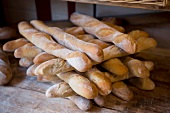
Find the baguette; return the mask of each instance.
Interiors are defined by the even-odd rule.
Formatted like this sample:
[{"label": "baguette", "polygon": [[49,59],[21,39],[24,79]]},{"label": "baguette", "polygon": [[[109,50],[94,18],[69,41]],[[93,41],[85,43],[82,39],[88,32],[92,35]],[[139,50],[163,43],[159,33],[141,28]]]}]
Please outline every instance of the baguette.
[{"label": "baguette", "polygon": [[100,64],[100,66],[101,66],[110,72],[116,75],[121,76],[126,74],[127,72],[128,74],[128,70],[127,66],[125,66],[118,58],[114,58],[109,60],[108,60]]},{"label": "baguette", "polygon": [[117,82],[116,82],[112,84],[112,93],[118,97],[124,100],[128,101],[132,100],[134,96],[133,92],[129,89],[125,83],[121,81]]},{"label": "baguette", "polygon": [[0,48],[0,85],[4,85],[8,83],[12,78],[13,77],[12,72],[10,66],[9,60],[6,54],[2,51],[1,46]]},{"label": "baguette", "polygon": [[38,65],[34,64],[30,65],[32,66],[29,66],[26,72],[27,75],[30,76],[36,76],[35,71],[35,70]]},{"label": "baguette", "polygon": [[84,35],[77,35],[76,37],[79,39],[87,42],[96,44],[103,49],[110,46],[111,44],[104,42],[98,39],[95,39],[92,35],[86,34]]},{"label": "baguette", "polygon": [[55,27],[50,27],[46,25],[41,21],[36,20],[32,20],[34,21],[31,21],[31,24],[37,29],[41,31],[51,35],[56,41],[57,39],[57,42],[64,46],[73,50],[74,50],[86,53],[91,59],[97,62],[102,62],[103,60],[103,54],[102,47],[101,49],[98,45],[86,42],[78,39],[74,36],[67,33],[66,33],[60,29]]},{"label": "baguette", "polygon": [[46,61],[57,58],[57,57],[51,54],[45,53],[47,52],[43,52],[41,53],[36,56],[35,57],[33,60],[34,64],[40,64]]},{"label": "baguette", "polygon": [[128,34],[136,40],[140,38],[141,37],[149,37],[149,34],[147,32],[139,30],[134,30],[128,33]]},{"label": "baguette", "polygon": [[65,30],[63,31],[67,33],[75,36],[80,35],[84,35],[85,33],[84,29],[81,27],[73,27],[69,28],[63,29]]},{"label": "baguette", "polygon": [[146,78],[132,78],[128,80],[130,83],[140,89],[145,90],[153,90],[155,87],[155,85],[153,81],[148,77]]},{"label": "baguette", "polygon": [[69,63],[64,60],[60,58],[57,58],[53,59],[46,61],[41,64],[38,65],[40,66],[37,66],[36,70],[35,68],[35,73],[38,75],[44,75],[46,76],[51,75],[55,75],[61,72],[65,72],[73,70],[75,70]]},{"label": "baguette", "polygon": [[43,50],[35,46],[31,43],[29,43],[25,44],[25,45],[20,47],[14,51],[14,54],[15,58],[33,58],[40,53],[44,51]]},{"label": "baguette", "polygon": [[8,57],[5,52],[1,49],[1,46],[0,48],[0,59],[4,61],[7,65],[11,65],[10,64]]},{"label": "baguette", "polygon": [[92,82],[88,79],[85,77],[81,75],[76,73],[77,72],[71,71],[70,72],[66,72],[57,74],[58,77],[63,80],[70,85],[70,86],[75,92],[81,96],[86,98],[89,99],[94,99],[98,94],[98,90],[96,86],[95,86],[93,82]]},{"label": "baguette", "polygon": [[0,40],[8,39],[15,38],[16,38],[17,35],[16,30],[10,27],[3,27],[1,28],[0,29]]},{"label": "baguette", "polygon": [[135,76],[137,77],[144,78],[151,76],[150,75],[149,71],[142,62],[143,61],[137,60],[139,59],[134,59],[130,57],[126,57],[125,62],[124,60],[125,66],[126,64],[130,72],[131,73]]},{"label": "baguette", "polygon": [[62,81],[57,75],[47,75],[49,76],[36,75],[37,79],[37,81],[42,82],[49,82],[55,84]]},{"label": "baguette", "polygon": [[130,36],[126,34],[124,34],[111,27],[96,19],[92,17],[86,15],[75,13],[72,14],[70,19],[73,24],[74,22],[74,24],[84,28],[85,31],[90,34],[94,35],[101,40],[108,42],[113,42],[114,44],[122,49],[128,53],[132,54],[133,53],[136,51],[136,44],[134,39]]},{"label": "baguette", "polygon": [[154,68],[154,63],[151,61],[142,61],[142,62],[149,71],[152,71]]},{"label": "baguette", "polygon": [[115,29],[120,32],[124,33],[125,31],[126,30],[122,27],[114,24],[106,21],[102,21],[102,22],[111,27]]},{"label": "baguette", "polygon": [[121,49],[115,46],[116,45],[112,45],[108,47],[104,49],[103,48],[104,56],[104,60],[102,61],[110,60],[108,59],[119,57],[130,55],[128,53]]},{"label": "baguette", "polygon": [[57,97],[63,98],[75,95],[75,93],[70,87],[67,83],[63,82],[61,82],[56,84],[55,84],[47,89],[45,94],[47,98],[59,98]]},{"label": "baguette", "polygon": [[94,101],[98,106],[103,107],[105,105],[106,101],[105,100],[105,96],[103,96],[99,94],[98,96],[94,98]]},{"label": "baguette", "polygon": [[152,38],[140,37],[141,38],[137,39],[136,43],[137,41],[137,52],[138,52],[152,48],[156,47],[157,45],[157,44],[156,40]]},{"label": "baguette", "polygon": [[135,76],[130,73],[129,72],[122,76],[118,76],[111,73],[105,72],[104,71],[105,76],[107,76],[112,83],[124,80],[129,79],[135,77]]},{"label": "baguette", "polygon": [[32,65],[33,63],[33,58],[21,58],[19,61],[19,65],[23,67],[28,67]]},{"label": "baguette", "polygon": [[68,49],[63,46],[60,45],[53,40],[52,39],[50,36],[44,33],[40,32],[32,27],[28,22],[20,22],[18,25],[19,30],[20,34],[27,38],[28,40],[39,48],[40,48],[46,52],[53,55],[57,57],[59,57],[63,59],[68,61],[70,65],[71,65],[77,70],[81,72],[84,72],[91,68],[92,66],[91,60],[83,53],[77,51],[73,51]]},{"label": "baguette", "polygon": [[9,52],[13,52],[20,47],[25,45],[26,44],[30,42],[24,38],[18,38],[18,39],[6,42],[3,46],[3,50]]},{"label": "baguette", "polygon": [[90,80],[96,85],[98,89],[100,94],[106,96],[104,95],[108,95],[111,91],[111,82],[108,78],[108,77],[105,76],[104,73],[103,73],[96,68],[94,67],[92,68],[86,72],[85,71],[85,76]]},{"label": "baguette", "polygon": [[89,110],[92,106],[93,105],[91,101],[92,100],[90,100],[78,95],[76,95],[68,97],[73,103],[77,105],[78,108],[84,111],[85,111]]}]

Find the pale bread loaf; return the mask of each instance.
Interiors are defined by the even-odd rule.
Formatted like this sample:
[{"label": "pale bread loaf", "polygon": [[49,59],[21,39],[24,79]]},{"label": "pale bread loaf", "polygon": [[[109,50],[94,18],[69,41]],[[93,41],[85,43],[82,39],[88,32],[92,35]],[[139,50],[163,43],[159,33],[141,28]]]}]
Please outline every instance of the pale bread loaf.
[{"label": "pale bread loaf", "polygon": [[21,34],[25,37],[32,43],[39,48],[40,48],[46,52],[55,56],[58,57],[62,58],[68,61],[70,65],[71,65],[76,69],[81,72],[87,71],[88,69],[92,67],[92,64],[90,59],[83,53],[77,51],[73,51],[66,48],[62,46],[57,43],[47,34],[41,32],[35,29],[27,22],[20,22],[18,25],[19,30],[20,34]]},{"label": "pale bread loaf", "polygon": [[32,20],[30,23],[37,29],[41,31],[51,35],[56,41],[57,39],[57,42],[66,47],[70,49],[86,53],[91,59],[97,62],[102,62],[103,60],[103,54],[102,47],[101,49],[98,45],[86,42],[78,39],[74,36],[63,31],[59,28],[55,27],[50,27],[46,25],[42,21],[36,20]]},{"label": "pale bread loaf", "polygon": [[3,46],[3,50],[9,52],[13,52],[20,47],[30,42],[26,39],[24,38],[18,38],[18,39],[6,42]]},{"label": "pale bread loaf", "polygon": [[84,28],[84,30],[90,34],[94,35],[101,40],[108,42],[112,42],[117,46],[121,48],[125,51],[132,54],[133,53],[136,51],[136,43],[134,39],[130,36],[126,34],[124,34],[111,27],[96,19],[90,16],[85,15],[77,13],[73,13],[71,16],[70,20],[72,20],[70,21],[74,23],[74,24]]}]

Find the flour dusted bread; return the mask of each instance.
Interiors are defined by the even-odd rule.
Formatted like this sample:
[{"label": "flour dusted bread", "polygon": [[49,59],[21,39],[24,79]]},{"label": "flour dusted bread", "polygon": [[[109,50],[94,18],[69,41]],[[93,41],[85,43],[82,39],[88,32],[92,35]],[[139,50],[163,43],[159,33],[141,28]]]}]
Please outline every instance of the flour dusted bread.
[{"label": "flour dusted bread", "polygon": [[76,25],[77,25],[84,28],[84,30],[90,34],[94,35],[101,40],[108,42],[112,42],[117,46],[121,48],[125,51],[129,53],[134,53],[136,50],[136,43],[134,39],[130,36],[126,34],[124,34],[111,27],[96,19],[92,17],[85,15],[77,13],[73,13],[71,16],[70,20]]},{"label": "flour dusted bread", "polygon": [[117,82],[116,82],[112,84],[112,93],[118,97],[124,100],[128,101],[132,100],[134,96],[133,92],[129,89],[125,83],[121,81]]},{"label": "flour dusted bread", "polygon": [[63,98],[71,96],[76,95],[75,93],[68,84],[64,82],[60,82],[60,83],[55,84],[47,89],[46,92],[46,97],[51,98],[56,98],[61,97],[59,98],[63,97],[61,98],[65,97]]},{"label": "flour dusted bread", "polygon": [[68,61],[70,65],[71,65],[76,69],[81,72],[87,71],[88,69],[92,67],[92,64],[90,59],[83,53],[77,51],[73,51],[68,49],[61,45],[55,42],[49,35],[39,31],[34,28],[27,22],[20,22],[18,25],[19,30],[20,34],[21,34],[25,37],[32,43],[39,48],[40,48],[46,52],[53,55],[57,57],[59,57]]},{"label": "flour dusted bread", "polygon": [[96,85],[98,89],[100,94],[103,95],[108,95],[111,91],[111,82],[108,78],[108,77],[104,75],[105,74],[96,68],[94,67],[92,68],[86,72],[85,71],[85,76],[90,80]]},{"label": "flour dusted bread", "polygon": [[43,52],[41,53],[36,56],[35,57],[33,60],[34,64],[40,64],[46,61],[57,58],[57,57],[51,54],[45,53],[47,52]]},{"label": "flour dusted bread", "polygon": [[98,45],[91,43],[86,42],[78,39],[74,36],[63,31],[59,28],[55,27],[50,27],[46,25],[42,21],[36,20],[32,20],[31,23],[35,28],[41,31],[51,35],[55,40],[62,45],[64,45],[64,46],[73,50],[80,51],[85,53],[93,60],[97,62],[99,62],[103,61],[103,54],[102,47],[101,49]]},{"label": "flour dusted bread", "polygon": [[57,74],[58,77],[63,80],[70,85],[70,86],[75,92],[83,97],[87,98],[88,99],[94,99],[98,94],[98,90],[95,84],[85,77],[73,71],[69,71],[71,72],[65,72]]},{"label": "flour dusted bread", "polygon": [[7,42],[3,45],[3,50],[9,52],[13,52],[20,47],[25,45],[26,44],[30,42],[26,39],[24,38],[18,38],[18,39]]},{"label": "flour dusted bread", "polygon": [[0,46],[0,85],[4,85],[8,83],[12,78],[12,72],[10,66],[10,64],[8,58],[4,52],[2,50]]},{"label": "flour dusted bread", "polygon": [[32,43],[29,43],[25,44],[26,45],[20,47],[14,51],[14,56],[17,58],[33,58],[40,53],[44,51],[43,50],[39,48],[36,46],[35,47]]},{"label": "flour dusted bread", "polygon": [[64,29],[65,32],[75,36],[80,35],[84,35],[85,33],[84,29],[81,27],[70,27],[72,28],[68,28]]},{"label": "flour dusted bread", "polygon": [[93,104],[90,99],[87,99],[83,97],[78,95],[76,95],[68,97],[73,103],[77,105],[77,107],[84,111],[85,111],[89,110],[92,106]]},{"label": "flour dusted bread", "polygon": [[21,58],[19,61],[19,65],[23,67],[28,67],[32,65],[33,63],[33,58]]},{"label": "flour dusted bread", "polygon": [[36,69],[35,68],[35,73],[38,75],[44,75],[46,76],[51,75],[55,75],[62,72],[66,72],[68,71],[75,70],[69,63],[64,60],[60,58],[54,58],[56,59],[52,59],[44,62],[38,65]]},{"label": "flour dusted bread", "polygon": [[127,73],[128,73],[128,69],[127,66],[126,66],[117,58],[114,58],[110,59],[102,63],[101,63],[100,67],[101,66],[110,72],[114,74],[119,76],[124,75]]},{"label": "flour dusted bread", "polygon": [[0,40],[8,39],[15,38],[17,35],[16,30],[10,27],[4,27],[0,28]]}]

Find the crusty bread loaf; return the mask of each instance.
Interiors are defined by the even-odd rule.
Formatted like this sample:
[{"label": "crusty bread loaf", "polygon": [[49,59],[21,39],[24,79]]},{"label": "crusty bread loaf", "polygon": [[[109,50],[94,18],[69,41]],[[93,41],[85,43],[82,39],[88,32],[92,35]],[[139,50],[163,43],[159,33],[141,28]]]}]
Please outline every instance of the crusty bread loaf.
[{"label": "crusty bread loaf", "polygon": [[84,29],[81,27],[75,26],[77,27],[65,28],[64,30],[65,32],[75,36],[80,35],[84,35],[85,33]]},{"label": "crusty bread loaf", "polygon": [[67,83],[63,82],[61,82],[56,84],[55,84],[47,89],[46,92],[46,97],[51,98],[56,98],[60,97],[61,98],[62,97],[63,98],[75,95],[76,94]]},{"label": "crusty bread loaf", "polygon": [[25,44],[26,45],[20,47],[14,51],[14,56],[17,58],[33,58],[40,53],[44,51],[43,50],[39,48],[36,46],[35,47],[32,43],[29,43]]},{"label": "crusty bread loaf", "polygon": [[68,61],[70,65],[71,65],[76,69],[81,72],[87,71],[88,69],[92,67],[92,64],[90,59],[83,53],[77,51],[73,51],[68,49],[63,46],[62,46],[57,43],[47,34],[41,32],[32,27],[28,22],[20,22],[18,25],[19,30],[20,34],[21,34],[25,37],[32,43],[39,48],[40,48],[46,52],[53,55],[57,57],[59,57]]},{"label": "crusty bread loaf", "polygon": [[101,66],[110,72],[114,74],[119,76],[124,75],[127,73],[128,73],[128,69],[127,66],[126,66],[117,58],[113,58],[111,59],[110,59],[100,64],[100,66]]},{"label": "crusty bread loaf", "polygon": [[0,48],[0,59],[2,60],[9,65],[10,65],[10,63],[8,57],[5,52],[1,49],[1,46]]},{"label": "crusty bread loaf", "polygon": [[125,66],[126,64],[128,68],[130,73],[132,73],[134,76],[142,78],[145,78],[150,76],[149,69],[148,71],[147,67],[144,67],[146,66],[142,63],[143,62],[137,59],[134,59],[130,57],[126,57],[125,62],[124,60]]},{"label": "crusty bread loaf", "polygon": [[137,50],[136,51],[138,52],[152,48],[157,46],[157,43],[155,39],[146,37],[141,37],[136,40],[137,44]]},{"label": "crusty bread loaf", "polygon": [[142,62],[149,71],[153,70],[154,67],[154,63],[151,61],[142,61]]},{"label": "crusty bread loaf", "polygon": [[5,85],[6,84],[11,80],[12,76],[12,72],[8,64],[1,59],[0,60],[0,85]]},{"label": "crusty bread loaf", "polygon": [[86,72],[85,71],[85,76],[90,80],[96,85],[98,89],[100,94],[103,95],[108,95],[111,91],[111,82],[108,78],[108,77],[105,76],[104,73],[103,73],[99,70],[96,68],[94,67],[90,69]]},{"label": "crusty bread loaf", "polygon": [[112,83],[124,80],[129,79],[135,77],[134,75],[130,73],[126,73],[125,75],[119,76],[113,74],[108,72],[104,72],[105,76],[107,76]]},{"label": "crusty bread loaf", "polygon": [[98,39],[95,39],[92,35],[86,34],[84,35],[77,35],[76,37],[81,40],[92,43],[96,44],[103,49],[111,45],[111,44],[104,42]]},{"label": "crusty bread loaf", "polygon": [[72,71],[70,70],[75,70],[69,63],[64,60],[60,58],[54,58],[56,59],[52,59],[44,62],[40,64],[39,63],[39,67],[38,65],[36,69],[35,68],[35,73],[38,75],[44,75],[46,76],[51,75],[55,75],[61,72]]},{"label": "crusty bread loaf", "polygon": [[77,25],[84,28],[84,30],[90,34],[94,35],[101,40],[108,42],[112,42],[117,46],[121,48],[125,51],[129,53],[134,53],[136,50],[136,43],[134,39],[130,36],[126,34],[124,34],[111,27],[96,19],[92,17],[85,15],[77,13],[73,13],[71,16],[70,20],[76,25]]},{"label": "crusty bread loaf", "polygon": [[112,45],[108,47],[104,49],[103,48],[104,56],[104,60],[103,61],[109,60],[109,59],[113,58],[120,57],[128,55],[128,53],[123,50],[119,48],[114,45]]},{"label": "crusty bread loaf", "polygon": [[63,80],[70,85],[71,88],[78,94],[88,99],[94,99],[98,94],[98,90],[95,84],[85,77],[81,75],[76,73],[77,72],[71,71],[70,72],[66,72],[57,74],[59,78]]},{"label": "crusty bread loaf", "polygon": [[12,76],[12,72],[10,66],[9,60],[7,55],[2,51],[1,46],[0,49],[0,85],[4,85],[8,83],[11,79],[13,75]]},{"label": "crusty bread loaf", "polygon": [[125,31],[125,29],[121,26],[116,25],[112,23],[106,21],[102,21],[102,22],[111,27],[115,29],[120,32],[124,33]]},{"label": "crusty bread loaf", "polygon": [[29,67],[26,72],[27,75],[30,76],[36,76],[35,71],[35,70],[38,65],[34,64],[30,66]]},{"label": "crusty bread loaf", "polygon": [[132,100],[134,96],[133,92],[129,89],[125,83],[121,81],[117,82],[116,82],[112,84],[112,93],[118,97],[124,100],[128,101]]},{"label": "crusty bread loaf", "polygon": [[153,81],[148,77],[146,78],[132,78],[128,80],[129,82],[138,88],[144,90],[153,90],[155,87],[155,85]]},{"label": "crusty bread loaf", "polygon": [[36,20],[32,20],[31,23],[35,28],[41,31],[51,35],[56,41],[57,39],[57,42],[64,46],[73,50],[74,50],[86,53],[91,59],[97,62],[102,62],[103,60],[103,54],[102,47],[101,49],[98,45],[86,42],[78,39],[74,36],[63,31],[59,28],[54,27],[50,27],[46,25],[41,21]]},{"label": "crusty bread loaf", "polygon": [[77,105],[78,108],[84,111],[85,111],[89,110],[92,106],[93,105],[91,101],[92,100],[90,100],[78,95],[76,95],[68,97],[73,103]]},{"label": "crusty bread loaf", "polygon": [[27,39],[23,38],[18,38],[18,39],[6,42],[3,46],[3,50],[9,52],[13,52],[20,47],[28,43],[29,41]]},{"label": "crusty bread loaf", "polygon": [[57,58],[57,57],[51,54],[45,53],[47,52],[43,52],[41,53],[36,56],[35,57],[33,60],[34,64],[40,64],[46,61]]},{"label": "crusty bread loaf", "polygon": [[94,101],[98,106],[103,107],[105,105],[106,101],[105,100],[105,96],[103,96],[99,94],[98,96],[94,98]]},{"label": "crusty bread loaf", "polygon": [[33,58],[21,58],[19,61],[19,65],[23,67],[28,67],[32,65],[33,63]]},{"label": "crusty bread loaf", "polygon": [[8,39],[15,38],[16,38],[17,35],[16,30],[10,27],[3,27],[1,28],[0,29],[0,40]]},{"label": "crusty bread loaf", "polygon": [[141,37],[149,37],[149,34],[147,32],[139,30],[134,30],[128,33],[132,38],[134,38],[136,40],[140,38]]}]

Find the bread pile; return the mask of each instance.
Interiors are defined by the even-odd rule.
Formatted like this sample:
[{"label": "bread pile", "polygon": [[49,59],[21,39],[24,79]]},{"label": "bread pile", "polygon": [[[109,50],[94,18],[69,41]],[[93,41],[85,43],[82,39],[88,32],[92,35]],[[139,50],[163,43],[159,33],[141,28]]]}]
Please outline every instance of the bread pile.
[{"label": "bread pile", "polygon": [[77,26],[71,28],[61,29],[57,27],[51,27],[47,25],[41,21],[37,20],[33,20],[29,23],[24,21],[18,24],[18,28],[20,33],[24,38],[20,38],[8,42],[3,45],[3,50],[9,52],[14,52],[14,56],[17,58],[20,58],[19,64],[24,67],[28,67],[27,72],[27,76],[33,76],[37,77],[37,80],[41,82],[51,82],[55,84],[46,91],[46,96],[50,98],[56,98],[61,97],[70,99],[73,102],[82,110],[89,110],[92,106],[92,99],[98,106],[104,106],[105,101],[105,97],[111,93],[125,101],[129,101],[133,99],[134,94],[123,81],[128,79],[129,82],[140,89],[147,90],[153,90],[155,86],[153,81],[149,78],[150,72],[153,68],[154,64],[150,61],[141,61],[137,59],[130,57],[129,55],[151,48],[156,47],[157,43],[154,39],[149,37],[149,34],[143,31],[137,30],[133,31],[128,34],[124,33],[124,28],[106,20],[100,21],[92,17],[85,15],[77,13],[73,13],[70,19],[72,23]]}]

